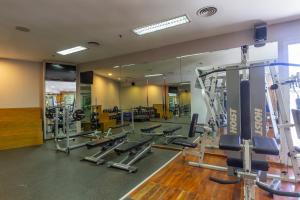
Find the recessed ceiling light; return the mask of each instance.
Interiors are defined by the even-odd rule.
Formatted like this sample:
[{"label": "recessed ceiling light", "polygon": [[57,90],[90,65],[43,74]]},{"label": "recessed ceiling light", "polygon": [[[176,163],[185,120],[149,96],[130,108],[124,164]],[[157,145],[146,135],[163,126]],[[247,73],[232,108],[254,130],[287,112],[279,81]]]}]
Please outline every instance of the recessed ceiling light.
[{"label": "recessed ceiling light", "polygon": [[189,23],[190,21],[186,15],[184,15],[182,16],[170,19],[153,24],[142,27],[137,28],[132,31],[138,35],[143,35],[149,33],[154,32],[165,29],[180,25],[182,24]]},{"label": "recessed ceiling light", "polygon": [[212,6],[209,6],[201,8],[195,13],[199,16],[208,17],[209,17],[216,14],[218,10],[217,9],[217,8]]},{"label": "recessed ceiling light", "polygon": [[112,73],[108,73],[108,76],[112,76]]},{"label": "recessed ceiling light", "polygon": [[88,48],[81,46],[77,46],[72,48],[71,48],[60,51],[57,52],[57,53],[62,55],[66,55],[81,51],[85,50]]},{"label": "recessed ceiling light", "polygon": [[16,26],[15,29],[19,31],[26,32],[30,32],[30,29],[26,27],[20,26]]},{"label": "recessed ceiling light", "polygon": [[115,66],[112,68],[116,68],[114,69],[121,67],[119,66]]},{"label": "recessed ceiling light", "polygon": [[151,74],[143,76],[147,78],[148,77],[152,77],[163,76],[163,74]]}]

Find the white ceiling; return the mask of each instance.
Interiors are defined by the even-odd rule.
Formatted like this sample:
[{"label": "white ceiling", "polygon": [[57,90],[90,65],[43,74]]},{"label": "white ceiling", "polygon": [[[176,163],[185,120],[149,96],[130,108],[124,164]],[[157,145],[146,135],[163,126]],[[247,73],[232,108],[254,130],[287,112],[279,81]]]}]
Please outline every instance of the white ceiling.
[{"label": "white ceiling", "polygon": [[[36,61],[47,60],[54,60],[79,63],[150,49],[181,42],[250,28],[259,20],[266,20],[269,24],[296,19],[300,13],[300,0],[245,0],[241,1],[233,0],[204,0],[200,1],[192,0],[80,0],[1,0],[0,7],[0,57],[23,59]],[[190,19],[191,23],[140,37],[132,33],[131,29],[156,22],[183,14],[187,14]],[[99,48],[92,48],[87,51],[67,56],[55,55],[56,51],[80,45],[84,45],[89,41],[96,41],[102,44]],[[196,16],[197,9],[211,4],[218,8],[218,12],[215,16],[208,18]],[[30,28],[31,32],[27,33],[16,31],[14,26],[24,26]],[[119,38],[120,33],[123,37]]]},{"label": "white ceiling", "polygon": [[[208,68],[215,67],[232,64],[241,63],[241,52],[240,48],[234,48],[230,49],[212,52],[202,53],[198,55],[194,55],[189,57],[181,58],[181,63],[179,58],[175,58],[164,60],[143,64],[139,64],[127,67],[120,67],[116,69],[111,67],[100,67],[93,71],[97,74],[116,80],[120,79],[126,85],[130,85],[132,81],[141,84],[145,84],[147,79],[143,76],[150,74],[164,74],[164,76],[154,77],[148,78],[149,83],[158,84],[163,84],[165,78],[168,84],[191,81],[194,76],[195,71],[196,67]],[[267,43],[264,47],[256,48],[253,46],[249,46],[249,62],[270,59],[277,59],[278,55],[278,45],[276,41],[272,43]],[[107,75],[112,72],[112,77]],[[182,66],[180,71],[180,64]]]}]

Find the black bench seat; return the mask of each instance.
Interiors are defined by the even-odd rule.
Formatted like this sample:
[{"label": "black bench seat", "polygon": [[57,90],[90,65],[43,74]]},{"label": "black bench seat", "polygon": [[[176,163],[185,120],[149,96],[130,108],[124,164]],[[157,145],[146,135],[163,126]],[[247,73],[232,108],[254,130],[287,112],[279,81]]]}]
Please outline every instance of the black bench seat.
[{"label": "black bench seat", "polygon": [[175,126],[173,127],[169,127],[163,130],[163,133],[166,134],[170,134],[175,132],[176,131],[181,129],[183,127],[181,126]]},{"label": "black bench seat", "polygon": [[172,142],[172,143],[176,145],[179,145],[184,147],[195,148],[197,147],[197,143],[194,143],[187,140],[182,139],[178,139]]},{"label": "black bench seat", "polygon": [[140,129],[141,131],[142,132],[147,133],[152,131],[162,126],[161,124],[155,124],[157,125],[153,125],[145,128]]},{"label": "black bench seat", "polygon": [[124,153],[129,151],[140,147],[152,141],[152,137],[144,137],[137,141],[133,141],[127,142],[123,144],[117,148],[116,147],[115,152],[120,153]]},{"label": "black bench seat", "polygon": [[252,137],[253,147],[253,151],[258,154],[275,155],[279,155],[279,149],[276,140],[273,138],[261,136],[254,136]]}]

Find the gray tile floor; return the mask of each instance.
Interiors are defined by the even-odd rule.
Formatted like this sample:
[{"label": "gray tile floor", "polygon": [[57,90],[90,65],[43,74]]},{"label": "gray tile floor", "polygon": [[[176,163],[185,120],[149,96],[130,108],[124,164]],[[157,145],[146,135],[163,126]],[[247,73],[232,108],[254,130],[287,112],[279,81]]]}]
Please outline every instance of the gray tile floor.
[{"label": "gray tile floor", "polygon": [[[138,170],[135,174],[130,174],[124,171],[103,166],[95,166],[94,164],[80,161],[82,157],[89,155],[98,150],[96,149],[88,150],[84,148],[73,150],[69,156],[63,153],[55,151],[53,141],[49,141],[40,147],[33,147],[2,151],[0,153],[0,199],[5,200],[102,200],[118,199],[129,191],[173,157],[177,152],[152,148],[153,152],[136,164]],[[137,137],[139,128],[151,123],[136,123],[136,134],[131,136],[131,138]],[[180,132],[187,135],[188,126],[184,126]],[[111,159],[115,158],[113,153]]]}]

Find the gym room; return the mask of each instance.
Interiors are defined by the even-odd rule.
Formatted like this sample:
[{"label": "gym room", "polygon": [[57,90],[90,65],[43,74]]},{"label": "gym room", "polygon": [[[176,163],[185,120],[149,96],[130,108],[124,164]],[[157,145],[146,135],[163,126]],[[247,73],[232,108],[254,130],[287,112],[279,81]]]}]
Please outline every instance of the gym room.
[{"label": "gym room", "polygon": [[171,200],[239,200],[300,199],[300,1],[294,0],[236,1],[232,0],[214,1],[170,1],[102,0],[71,0],[34,1],[0,0],[0,200]]}]

